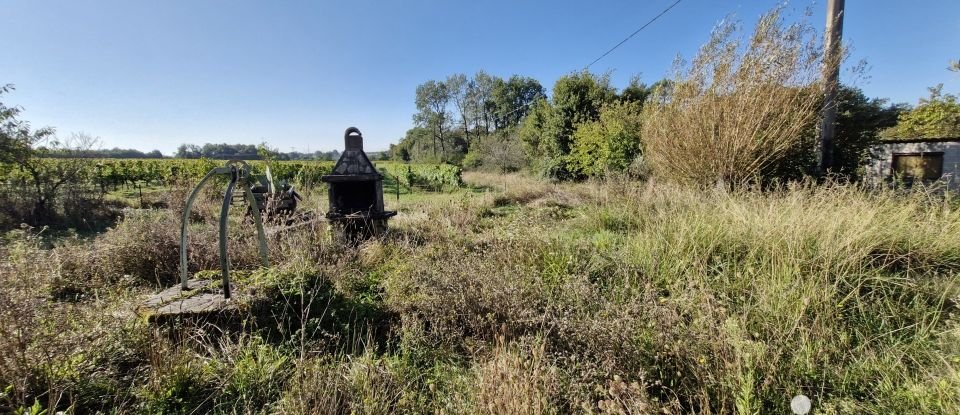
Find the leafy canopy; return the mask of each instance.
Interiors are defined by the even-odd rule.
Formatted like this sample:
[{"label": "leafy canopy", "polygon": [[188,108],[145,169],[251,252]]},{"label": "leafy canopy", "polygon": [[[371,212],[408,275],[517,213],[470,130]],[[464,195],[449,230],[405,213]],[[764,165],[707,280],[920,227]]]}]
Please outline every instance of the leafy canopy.
[{"label": "leafy canopy", "polygon": [[642,105],[635,101],[621,101],[605,105],[600,112],[598,120],[580,124],[574,133],[573,146],[569,159],[570,168],[583,176],[602,176],[609,171],[625,171],[641,152]]},{"label": "leafy canopy", "polygon": [[956,95],[943,93],[943,83],[928,89],[930,93],[929,97],[921,99],[919,105],[913,110],[901,113],[896,126],[883,132],[883,136],[889,138],[923,138],[960,137],[960,104]]},{"label": "leafy canopy", "polygon": [[0,86],[0,162],[9,163],[21,162],[33,156],[32,146],[39,144],[53,135],[54,131],[50,128],[43,128],[32,131],[29,122],[18,119],[23,108],[16,106],[8,106],[2,102],[3,95],[8,94],[15,89],[12,84]]}]

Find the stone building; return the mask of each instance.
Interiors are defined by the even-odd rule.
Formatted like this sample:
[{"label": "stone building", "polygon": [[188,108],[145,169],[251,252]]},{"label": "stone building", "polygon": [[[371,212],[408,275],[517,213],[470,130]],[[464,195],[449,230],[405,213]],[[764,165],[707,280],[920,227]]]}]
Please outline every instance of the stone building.
[{"label": "stone building", "polygon": [[942,185],[955,190],[960,188],[960,138],[936,138],[934,139],[904,139],[886,140],[871,148],[871,156],[866,165],[865,178],[868,183],[879,185],[899,182],[909,186],[918,182],[930,185]]}]

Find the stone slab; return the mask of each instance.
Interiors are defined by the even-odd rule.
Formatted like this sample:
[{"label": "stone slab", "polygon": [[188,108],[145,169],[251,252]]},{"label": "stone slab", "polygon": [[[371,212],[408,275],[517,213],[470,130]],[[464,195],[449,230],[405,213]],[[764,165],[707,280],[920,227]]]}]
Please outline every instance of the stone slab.
[{"label": "stone slab", "polygon": [[[213,281],[190,279],[188,283],[188,289],[182,291],[179,284],[147,297],[139,307],[138,312],[150,318],[174,316],[179,315],[192,315],[217,313],[229,310],[237,310],[237,298],[225,299],[219,289],[215,292],[209,288]],[[235,290],[234,297],[238,294]]]}]

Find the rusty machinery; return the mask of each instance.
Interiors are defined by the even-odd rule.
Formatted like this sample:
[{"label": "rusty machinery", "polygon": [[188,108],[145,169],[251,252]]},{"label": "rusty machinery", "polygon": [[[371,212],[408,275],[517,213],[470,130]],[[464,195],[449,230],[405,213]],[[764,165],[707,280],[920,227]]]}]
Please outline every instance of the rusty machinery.
[{"label": "rusty machinery", "polygon": [[[386,229],[387,220],[398,212],[384,210],[383,191],[383,177],[364,152],[362,134],[355,126],[345,130],[345,148],[330,174],[322,176],[321,180],[328,184],[329,208],[325,217],[346,239],[353,241],[364,237],[381,235]],[[193,190],[187,200],[182,219],[180,251],[181,290],[188,290],[189,273],[187,263],[188,227],[191,207],[205,184],[218,176],[224,176],[229,179],[220,213],[219,224],[219,249],[224,298],[230,298],[231,292],[229,275],[230,263],[227,254],[228,208],[233,204],[235,187],[241,186],[248,207],[247,214],[251,216],[256,227],[260,255],[263,266],[268,266],[266,235],[264,231],[263,216],[283,215],[293,212],[301,198],[292,187],[284,185],[279,192],[275,187],[268,166],[266,170],[266,180],[257,181],[252,178],[250,165],[240,160],[232,160],[222,167],[217,167],[208,172]]]}]

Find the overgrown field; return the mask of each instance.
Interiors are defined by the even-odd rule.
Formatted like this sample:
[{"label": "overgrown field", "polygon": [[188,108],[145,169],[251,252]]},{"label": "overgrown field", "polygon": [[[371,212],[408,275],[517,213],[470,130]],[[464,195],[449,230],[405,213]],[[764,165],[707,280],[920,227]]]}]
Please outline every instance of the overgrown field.
[{"label": "overgrown field", "polygon": [[[84,413],[182,413],[491,414],[790,413],[789,400],[800,392],[811,397],[817,414],[960,413],[960,328],[957,317],[960,294],[960,213],[952,199],[921,194],[868,193],[852,186],[799,186],[773,191],[699,190],[649,182],[619,181],[553,184],[514,175],[467,174],[468,188],[453,193],[408,195],[387,205],[400,210],[387,236],[351,248],[332,240],[324,224],[271,233],[271,269],[259,269],[251,227],[231,226],[232,260],[240,290],[266,300],[241,304],[245,318],[239,331],[209,326],[153,327],[133,311],[144,295],[176,283],[179,216],[176,209],[131,213],[112,229],[92,239],[46,239],[38,228],[7,233],[0,251],[0,412],[33,406]],[[191,270],[217,269],[215,214],[218,194],[210,193],[196,216],[191,242]],[[305,208],[323,209],[325,193],[306,189]],[[171,193],[169,206],[181,206],[184,191]]]}]

